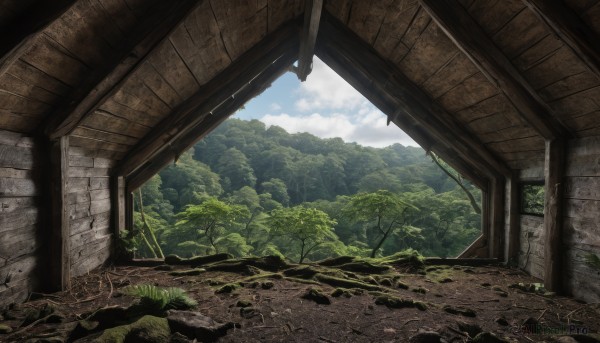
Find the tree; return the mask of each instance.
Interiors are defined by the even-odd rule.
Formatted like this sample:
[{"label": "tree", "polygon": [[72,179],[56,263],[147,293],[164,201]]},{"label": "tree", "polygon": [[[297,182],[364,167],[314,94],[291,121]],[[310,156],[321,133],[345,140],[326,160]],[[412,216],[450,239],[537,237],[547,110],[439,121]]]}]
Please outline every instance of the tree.
[{"label": "tree", "polygon": [[367,225],[371,236],[372,246],[371,257],[375,257],[380,248],[389,236],[408,224],[408,219],[407,212],[418,210],[417,208],[402,200],[398,195],[385,190],[380,190],[373,193],[359,193],[351,197],[350,201],[345,209],[345,213],[350,217]]},{"label": "tree", "polygon": [[277,236],[283,236],[287,237],[298,245],[299,251],[299,263],[303,263],[305,259],[314,249],[328,241],[333,241],[338,240],[333,231],[333,226],[337,223],[325,213],[319,210],[312,208],[306,208],[299,206],[294,207],[278,209],[271,212],[270,216],[267,220],[268,224],[271,228],[271,234]]},{"label": "tree", "polygon": [[239,150],[235,148],[231,148],[226,150],[219,159],[216,168],[216,170],[223,179],[223,186],[227,192],[239,189],[245,186],[254,187],[256,183],[256,179],[253,168],[250,165],[246,156]]},{"label": "tree", "polygon": [[[248,209],[244,206],[238,205],[230,205],[215,198],[210,198],[198,205],[193,205],[189,206],[182,212],[177,214],[178,221],[175,226],[183,233],[191,233],[196,239],[192,238],[192,242],[199,244],[199,240],[206,240],[210,245],[211,250],[217,254],[219,251],[219,239],[226,234],[226,230],[235,224],[237,224],[239,219],[247,216]],[[200,244],[199,247],[206,246]],[[227,243],[231,243],[230,239]]]},{"label": "tree", "polygon": [[290,198],[288,192],[287,187],[283,180],[277,178],[273,178],[268,181],[262,183],[261,185],[262,193],[270,193],[273,199],[278,202],[285,206],[289,206]]}]

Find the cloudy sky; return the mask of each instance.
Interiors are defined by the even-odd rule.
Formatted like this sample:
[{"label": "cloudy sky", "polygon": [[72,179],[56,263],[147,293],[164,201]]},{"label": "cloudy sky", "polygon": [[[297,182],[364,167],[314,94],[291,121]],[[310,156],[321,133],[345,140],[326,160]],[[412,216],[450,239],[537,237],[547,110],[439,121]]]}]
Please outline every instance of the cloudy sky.
[{"label": "cloudy sky", "polygon": [[307,132],[322,138],[340,137],[347,142],[356,142],[364,146],[383,147],[396,143],[404,145],[418,146],[415,142],[395,125],[386,126],[386,116],[319,59],[315,57],[313,70],[305,82],[300,83],[295,74],[287,73],[281,77],[268,89],[261,95],[246,104],[244,109],[239,111],[234,117],[241,119],[258,119],[268,126],[275,125],[282,127],[291,133],[302,132]]}]

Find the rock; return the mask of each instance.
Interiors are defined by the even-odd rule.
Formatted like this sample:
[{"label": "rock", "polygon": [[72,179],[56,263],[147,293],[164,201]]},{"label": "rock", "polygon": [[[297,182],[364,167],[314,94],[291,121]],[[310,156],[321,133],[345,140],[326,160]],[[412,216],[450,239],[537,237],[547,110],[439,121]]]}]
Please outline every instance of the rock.
[{"label": "rock", "polygon": [[409,286],[406,284],[402,282],[398,282],[397,284],[397,288],[404,289],[409,289]]},{"label": "rock", "polygon": [[134,342],[157,343],[168,343],[170,340],[170,331],[167,319],[146,315],[141,318],[132,324],[119,326],[110,329],[106,329],[102,334],[95,342],[102,343],[115,343]]},{"label": "rock", "polygon": [[270,281],[265,282],[261,283],[261,288],[266,290],[270,289],[274,287],[274,283]]},{"label": "rock", "polygon": [[508,321],[504,318],[500,317],[495,320],[496,323],[502,326],[507,326],[509,325]]},{"label": "rock", "polygon": [[474,343],[509,343],[509,341],[502,339],[498,337],[492,333],[488,332],[482,332],[475,336],[472,341]]},{"label": "rock", "polygon": [[384,305],[389,308],[412,308],[414,307],[418,309],[423,311],[427,309],[426,304],[418,301],[414,301],[410,299],[403,299],[399,298],[389,295],[384,295],[376,297],[375,304],[380,305]]},{"label": "rock", "polygon": [[215,291],[216,294],[231,293],[240,287],[239,284],[231,283],[230,283],[221,287]]},{"label": "rock", "polygon": [[202,342],[210,342],[215,341],[220,337],[226,335],[228,330],[234,327],[234,323],[230,322],[222,324],[217,323],[211,318],[203,315],[198,312],[169,310],[167,313],[168,326],[170,327],[171,331],[180,333],[191,339],[195,339]]},{"label": "rock", "polygon": [[485,282],[481,284],[481,286],[485,287],[489,287],[492,285],[490,283],[486,282]]},{"label": "rock", "polygon": [[0,324],[0,334],[5,334],[9,333],[13,331],[11,327],[7,325],[3,324]]},{"label": "rock", "polygon": [[323,304],[327,305],[331,304],[329,297],[324,294],[319,290],[313,288],[309,288],[305,294],[301,298],[314,301],[318,304]]},{"label": "rock", "polygon": [[244,300],[238,300],[238,301],[235,306],[245,308],[243,307],[248,307],[252,306],[252,303],[248,301]]},{"label": "rock", "polygon": [[412,343],[437,343],[442,342],[442,338],[440,334],[436,332],[432,331],[423,331],[409,338],[409,342]]},{"label": "rock", "polygon": [[558,337],[554,342],[559,343],[578,343],[578,341],[574,338],[570,336],[560,336],[562,337]]},{"label": "rock", "polygon": [[600,336],[599,338],[597,334],[574,334],[574,335],[558,337],[555,341],[555,342],[564,343],[596,343],[600,342]]},{"label": "rock", "polygon": [[476,312],[471,309],[466,308],[462,307],[454,307],[449,305],[445,305],[443,308],[444,311],[451,314],[460,315],[468,317],[476,317]]},{"label": "rock", "polygon": [[439,283],[448,283],[453,282],[453,279],[449,278],[445,278],[441,280],[440,279]]},{"label": "rock", "polygon": [[427,289],[422,287],[420,287],[412,289],[413,292],[422,294],[426,294],[428,291]]},{"label": "rock", "polygon": [[460,331],[465,332],[471,337],[475,337],[475,336],[483,331],[479,325],[477,324],[468,323],[464,322],[458,322],[458,327]]}]

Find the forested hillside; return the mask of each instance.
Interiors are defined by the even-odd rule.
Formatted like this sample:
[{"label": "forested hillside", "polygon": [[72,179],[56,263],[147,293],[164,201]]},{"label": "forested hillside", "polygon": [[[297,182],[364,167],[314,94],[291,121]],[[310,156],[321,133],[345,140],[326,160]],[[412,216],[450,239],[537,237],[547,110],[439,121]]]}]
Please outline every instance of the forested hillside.
[{"label": "forested hillside", "polygon": [[[322,139],[307,133],[291,134],[276,126],[266,127],[261,121],[230,119],[153,178],[136,195],[136,230],[125,234],[124,240],[138,257],[150,257],[173,253],[183,256],[227,252],[237,256],[250,255],[279,254],[296,261],[318,259],[342,254],[380,256],[411,248],[429,256],[456,256],[480,234],[479,205],[468,199],[467,192],[472,193],[478,204],[480,192],[445,164],[440,162],[456,179],[450,178],[421,148],[407,147],[398,144],[380,149],[345,143],[340,138]],[[140,193],[143,206],[140,212]],[[457,182],[463,182],[464,190]]]}]

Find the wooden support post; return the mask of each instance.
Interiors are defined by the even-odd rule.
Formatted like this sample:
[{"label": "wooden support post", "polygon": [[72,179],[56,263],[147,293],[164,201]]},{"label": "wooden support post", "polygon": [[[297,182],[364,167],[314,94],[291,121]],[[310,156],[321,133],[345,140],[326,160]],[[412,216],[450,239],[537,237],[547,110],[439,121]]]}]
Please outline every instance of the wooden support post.
[{"label": "wooden support post", "polygon": [[508,217],[509,223],[507,236],[505,237],[507,244],[505,251],[506,260],[507,264],[516,266],[518,262],[518,257],[520,245],[520,215],[519,172],[514,169],[508,182],[509,184],[507,197],[509,205]]},{"label": "wooden support post", "polygon": [[304,24],[300,46],[297,75],[301,82],[305,81],[312,70],[312,65],[315,45],[319,28],[319,23],[323,6],[323,0],[306,0],[305,5]]},{"label": "wooden support post", "polygon": [[503,259],[504,252],[505,212],[505,182],[504,178],[494,178],[492,181],[490,197],[491,200],[490,205],[490,231],[488,243],[489,251],[489,257],[494,258]]},{"label": "wooden support post", "polygon": [[126,225],[125,212],[126,203],[125,190],[125,181],[123,177],[119,176],[111,176],[111,192],[113,231],[115,235],[115,239],[118,238],[120,230],[125,229]]},{"label": "wooden support post", "polygon": [[49,264],[49,278],[48,282],[49,290],[62,291],[70,288],[70,224],[68,202],[67,196],[68,190],[68,178],[69,160],[68,156],[69,144],[69,140],[68,136],[64,136],[59,139],[51,142],[50,151],[49,209],[50,208],[49,256],[48,260]]},{"label": "wooden support post", "polygon": [[553,292],[559,293],[563,292],[561,271],[562,255],[561,238],[563,222],[563,213],[564,171],[566,143],[563,139],[546,140],[545,157],[545,196],[544,219],[544,284],[546,289]]},{"label": "wooden support post", "polygon": [[127,187],[126,186],[125,201],[125,226],[126,230],[131,231],[134,227],[134,219],[133,215],[134,209],[134,202],[133,193],[129,192]]},{"label": "wooden support post", "polygon": [[585,22],[578,15],[562,1],[542,0],[523,0],[526,5],[539,17],[541,21],[565,43],[569,46],[574,53],[596,76],[600,78],[600,36],[587,26]]}]

